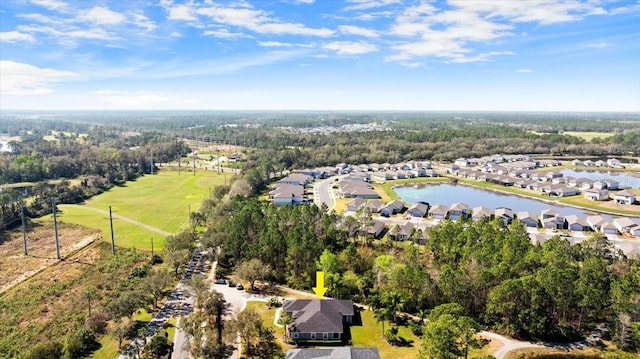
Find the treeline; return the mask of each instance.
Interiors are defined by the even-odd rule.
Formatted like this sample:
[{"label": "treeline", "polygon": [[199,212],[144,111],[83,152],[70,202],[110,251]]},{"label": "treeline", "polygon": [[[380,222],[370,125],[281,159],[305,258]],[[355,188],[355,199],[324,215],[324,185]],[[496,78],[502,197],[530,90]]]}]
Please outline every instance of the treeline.
[{"label": "treeline", "polygon": [[[11,143],[12,152],[0,155],[0,184],[14,184],[24,182],[31,182],[24,186],[13,188],[7,187],[0,190],[0,230],[19,225],[22,207],[28,217],[37,217],[50,212],[50,197],[56,197],[57,203],[78,203],[115,185],[124,183],[156,170],[152,163],[169,161],[190,151],[187,145],[174,139],[151,134],[124,136],[122,132],[101,129],[95,133],[81,138],[74,135],[59,135],[57,139],[52,141],[44,140],[40,134],[31,133],[24,136],[22,141]],[[72,186],[69,181],[59,181],[55,184],[46,184],[51,180],[81,178],[80,186]],[[25,197],[32,197],[31,201],[25,202]]]},{"label": "treeline", "polygon": [[349,217],[340,219],[313,206],[291,206],[275,207],[259,200],[238,198],[209,211],[205,244],[222,247],[220,262],[223,266],[232,267],[258,259],[267,269],[261,279],[309,290],[315,270],[324,270],[328,294],[337,298],[349,298],[370,304],[374,308],[389,306],[387,313],[403,311],[415,314],[425,313],[442,304],[457,303],[477,322],[519,338],[560,341],[573,340],[587,333],[600,323],[610,323],[616,340],[623,349],[632,350],[640,345],[640,337],[636,334],[640,323],[640,264],[615,252],[606,239],[597,235],[573,247],[564,239],[555,237],[542,245],[533,245],[524,227],[518,223],[506,226],[501,221],[459,222],[446,221],[430,229],[426,246],[401,246],[389,241],[388,245],[372,244],[372,239],[357,233],[363,219]]}]

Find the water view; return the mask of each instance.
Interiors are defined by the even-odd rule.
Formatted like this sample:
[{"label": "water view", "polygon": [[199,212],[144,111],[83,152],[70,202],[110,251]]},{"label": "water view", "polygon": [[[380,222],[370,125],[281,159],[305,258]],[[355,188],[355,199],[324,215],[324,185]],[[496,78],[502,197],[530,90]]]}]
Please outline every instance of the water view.
[{"label": "water view", "polygon": [[419,188],[411,187],[400,187],[394,188],[394,192],[403,200],[407,203],[414,203],[419,201],[423,201],[427,202],[431,205],[441,204],[447,206],[457,202],[462,202],[472,207],[484,206],[493,209],[500,207],[504,207],[511,208],[514,212],[521,211],[530,211],[536,214],[545,209],[555,209],[564,215],[578,215],[584,217],[595,214],[595,213],[571,207],[526,198],[473,188],[461,185],[442,184],[438,185],[431,185]]},{"label": "water view", "polygon": [[608,172],[610,171],[582,170],[561,170],[560,173],[562,173],[564,177],[585,178],[593,180],[597,180],[612,179],[618,182],[621,187],[627,187],[640,188],[640,177],[636,177],[623,173],[614,171]]}]

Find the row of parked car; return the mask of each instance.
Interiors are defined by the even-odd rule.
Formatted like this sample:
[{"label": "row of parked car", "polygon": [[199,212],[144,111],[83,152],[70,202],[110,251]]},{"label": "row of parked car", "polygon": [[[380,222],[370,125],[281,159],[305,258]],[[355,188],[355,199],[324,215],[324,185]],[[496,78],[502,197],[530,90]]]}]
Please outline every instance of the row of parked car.
[{"label": "row of parked car", "polygon": [[244,290],[244,288],[242,284],[240,283],[235,284],[230,280],[228,281],[223,278],[217,278],[214,283],[217,284],[223,285],[227,283],[228,287],[233,287],[235,286],[237,290]]}]

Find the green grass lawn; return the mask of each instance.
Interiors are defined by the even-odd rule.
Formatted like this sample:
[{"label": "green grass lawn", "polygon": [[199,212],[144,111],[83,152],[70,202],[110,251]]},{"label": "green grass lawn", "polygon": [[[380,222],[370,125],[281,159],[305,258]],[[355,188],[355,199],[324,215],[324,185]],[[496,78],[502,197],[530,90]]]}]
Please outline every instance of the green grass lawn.
[{"label": "green grass lawn", "polygon": [[[60,205],[59,221],[82,225],[87,227],[101,229],[104,240],[110,241],[109,216],[95,211],[91,208],[107,211],[111,205],[113,213],[133,219],[166,232],[175,233],[188,225],[189,210],[198,211],[202,201],[216,185],[224,185],[225,179],[222,174],[218,175],[215,171],[198,171],[194,177],[192,172],[161,171],[154,175],[148,175],[140,178],[121,187],[115,187],[108,191],[92,198],[81,205]],[[160,250],[163,248],[165,236],[161,234],[127,222],[120,219],[114,218],[114,235],[117,246],[130,247],[146,250],[151,250],[151,238],[154,237],[154,249]],[[50,221],[52,216],[45,216],[41,220]]]},{"label": "green grass lawn", "polygon": [[[405,326],[399,326],[399,337],[404,338],[405,342],[409,343],[409,346],[393,346],[385,341],[382,336],[382,324],[375,321],[372,310],[366,310],[360,313],[362,320],[362,326],[352,326],[351,329],[352,342],[354,347],[374,347],[378,348],[381,359],[416,358],[420,349],[421,343],[421,339],[412,334],[409,328]],[[391,325],[388,321],[385,324],[386,331]]]}]

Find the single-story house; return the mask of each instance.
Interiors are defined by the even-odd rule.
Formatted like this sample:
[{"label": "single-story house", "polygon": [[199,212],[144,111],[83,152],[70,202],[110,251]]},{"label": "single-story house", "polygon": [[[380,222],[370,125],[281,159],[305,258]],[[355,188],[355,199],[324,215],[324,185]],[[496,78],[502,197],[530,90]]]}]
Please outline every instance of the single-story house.
[{"label": "single-story house", "polygon": [[317,341],[324,340],[341,340],[344,332],[344,324],[348,324],[352,323],[354,314],[354,309],[352,301],[348,300],[324,299],[298,299],[294,300],[285,300],[282,310],[293,318],[292,324],[287,325],[285,329],[291,339],[295,341],[302,340],[313,340]]},{"label": "single-story house", "polygon": [[438,204],[429,209],[428,213],[428,217],[435,219],[442,220],[446,218],[447,214],[449,211],[448,207]]},{"label": "single-story house", "polygon": [[476,207],[472,209],[472,220],[475,222],[479,221],[482,218],[486,218],[490,219],[491,218],[493,213],[491,209],[483,206],[479,206],[481,207]]},{"label": "single-story house", "polygon": [[471,210],[467,204],[460,202],[455,202],[457,203],[453,203],[449,209],[449,219],[453,221],[454,221],[461,217],[464,219],[468,217],[471,212]]},{"label": "single-story house", "polygon": [[531,239],[532,244],[537,245],[543,245],[548,239],[546,235],[541,233],[529,233],[530,241]]},{"label": "single-story house", "polygon": [[353,182],[371,182],[371,177],[369,173],[361,172],[355,172],[348,175],[342,179],[342,181]]},{"label": "single-story house", "polygon": [[395,225],[388,231],[387,236],[392,240],[401,241],[406,240],[409,238],[415,227],[415,226],[409,221],[401,225]]},{"label": "single-story house", "polygon": [[278,181],[279,183],[286,184],[305,186],[310,183],[314,180],[314,176],[307,175],[300,173],[292,173]]},{"label": "single-story house", "polygon": [[471,162],[468,159],[464,158],[459,158],[454,161],[454,164],[460,167],[469,167],[471,166]]},{"label": "single-story house", "polygon": [[560,216],[560,212],[554,209],[545,209],[541,211],[541,219],[552,218],[558,217]]},{"label": "single-story house", "polygon": [[605,179],[601,182],[603,182],[606,184],[606,188],[609,190],[618,190],[619,188],[619,182],[612,179]]},{"label": "single-story house", "polygon": [[511,223],[513,221],[514,217],[513,211],[509,208],[504,207],[500,207],[495,209],[495,218],[501,218],[504,224],[507,225]]},{"label": "single-story house", "polygon": [[301,204],[304,199],[304,187],[300,185],[296,185],[288,184],[277,183],[274,187],[269,193],[269,199],[277,206],[284,205]]},{"label": "single-story house", "polygon": [[355,198],[347,203],[345,209],[347,211],[355,212],[357,211],[363,206],[367,203],[367,199],[359,197]]},{"label": "single-story house", "polygon": [[613,198],[616,203],[621,204],[633,204],[636,200],[635,194],[631,192],[628,190],[624,190],[614,194]]},{"label": "single-story house", "polygon": [[638,225],[638,223],[637,223],[630,218],[626,217],[618,217],[613,219],[613,223],[614,225],[620,233],[626,233],[631,234],[631,228],[632,228]]},{"label": "single-story house", "polygon": [[371,213],[379,213],[380,211],[384,206],[385,205],[383,201],[379,199],[373,199],[375,200],[368,201],[364,206],[364,207],[368,207]]},{"label": "single-story house", "polygon": [[567,215],[566,218],[568,229],[574,231],[586,231],[590,229],[590,225],[587,222],[585,218],[580,217],[576,215]]},{"label": "single-story house", "polygon": [[344,198],[361,198],[376,199],[380,197],[372,188],[368,183],[360,182],[341,182],[340,186],[340,190]]},{"label": "single-story house", "polygon": [[616,226],[613,223],[606,221],[600,226],[600,232],[604,233],[605,234],[618,234],[618,230]]},{"label": "single-story house", "polygon": [[599,215],[593,215],[586,218],[587,222],[590,226],[592,230],[597,232],[601,232],[601,226],[607,222],[605,218],[603,216]]},{"label": "single-story house", "polygon": [[578,195],[580,192],[577,188],[568,186],[563,184],[552,184],[544,191],[546,192],[551,196],[560,197],[564,197]]},{"label": "single-story house", "polygon": [[400,213],[405,207],[404,202],[400,200],[393,200],[389,202],[382,208],[381,207],[380,214],[383,216],[388,217],[395,214]]},{"label": "single-story house", "polygon": [[321,348],[307,348],[301,349],[297,348],[293,349],[288,349],[285,355],[285,359],[380,359],[378,349],[374,347],[366,347],[362,348],[352,347],[325,347]]},{"label": "single-story house", "polygon": [[616,168],[620,168],[623,167],[621,161],[615,158],[612,158],[607,160],[607,165],[610,167]]},{"label": "single-story house", "polygon": [[534,228],[538,227],[538,221],[534,213],[529,211],[518,211],[516,215],[518,219],[524,226]]},{"label": "single-story house", "polygon": [[368,225],[364,225],[361,229],[364,235],[367,235],[372,237],[375,239],[379,239],[385,229],[385,226],[383,222],[379,221],[374,221]]},{"label": "single-story house", "polygon": [[584,191],[584,196],[585,198],[590,200],[599,201],[608,200],[609,198],[609,194],[608,190],[604,189],[597,189],[593,188],[595,189],[589,189]]},{"label": "single-story house", "polygon": [[427,213],[429,208],[429,204],[425,202],[416,202],[411,205],[407,211],[408,215],[419,218],[425,217]]},{"label": "single-story house", "polygon": [[577,166],[582,166],[583,164],[583,162],[577,159],[575,159],[571,161],[572,165]]},{"label": "single-story house", "polygon": [[595,166],[595,162],[591,160],[586,160],[582,162],[583,166],[591,167]]},{"label": "single-story house", "polygon": [[395,172],[391,171],[382,171],[380,172],[376,172],[371,175],[371,181],[380,182],[385,182],[389,180],[393,180],[395,175]]},{"label": "single-story house", "polygon": [[563,229],[564,227],[564,219],[560,220],[556,217],[549,217],[545,218],[542,218],[541,223],[543,228],[550,229]]}]

